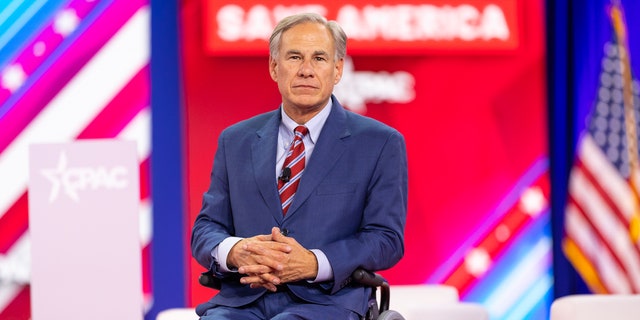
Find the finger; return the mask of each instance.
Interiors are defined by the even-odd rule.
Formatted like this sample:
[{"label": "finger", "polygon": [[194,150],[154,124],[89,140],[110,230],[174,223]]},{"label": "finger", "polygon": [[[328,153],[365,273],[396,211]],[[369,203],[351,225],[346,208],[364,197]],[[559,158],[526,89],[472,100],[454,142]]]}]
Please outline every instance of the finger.
[{"label": "finger", "polygon": [[278,261],[285,259],[285,255],[291,251],[291,247],[288,245],[278,244],[280,245],[272,245],[266,246],[253,244],[249,244],[243,249],[252,254],[258,263],[264,262],[260,260],[259,261],[260,257],[267,258]]},{"label": "finger", "polygon": [[280,278],[271,273],[265,273],[257,275],[262,279],[263,282],[261,283],[270,283],[275,285],[279,285],[282,282]]},{"label": "finger", "polygon": [[269,282],[265,282],[259,275],[249,275],[247,276],[241,277],[239,281],[243,284],[248,284],[252,285],[255,284],[262,285]]},{"label": "finger", "polygon": [[277,287],[274,285],[269,283],[259,284],[254,283],[250,285],[250,287],[255,289],[257,288],[261,288],[261,287],[265,288],[270,291],[275,292],[277,291]]},{"label": "finger", "polygon": [[257,284],[261,286],[264,285],[268,284],[279,285],[281,282],[280,278],[279,278],[272,274],[268,273],[265,273],[261,274],[251,274],[247,276],[240,278],[240,282],[243,284]]},{"label": "finger", "polygon": [[268,273],[274,270],[274,269],[264,265],[246,265],[248,266],[243,266],[238,269],[238,272],[242,274],[249,274],[247,275],[259,274]]},{"label": "finger", "polygon": [[255,236],[256,239],[262,241],[272,241],[272,236],[271,234],[267,234],[265,235],[261,235]]}]

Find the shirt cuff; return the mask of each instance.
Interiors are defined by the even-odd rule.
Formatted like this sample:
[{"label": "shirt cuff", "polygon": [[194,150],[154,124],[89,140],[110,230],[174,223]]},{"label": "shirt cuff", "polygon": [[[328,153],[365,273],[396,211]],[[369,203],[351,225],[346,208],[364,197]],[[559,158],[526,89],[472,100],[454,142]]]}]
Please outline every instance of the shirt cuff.
[{"label": "shirt cuff", "polygon": [[311,249],[310,251],[315,255],[318,263],[318,270],[317,275],[315,279],[308,282],[313,283],[328,281],[333,279],[333,271],[331,266],[325,254],[321,250],[317,249]]},{"label": "shirt cuff", "polygon": [[238,237],[229,237],[225,239],[220,243],[212,251],[212,256],[218,263],[219,268],[218,272],[237,272],[237,269],[232,270],[228,268],[227,263],[227,258],[232,247],[238,242],[244,238]]}]

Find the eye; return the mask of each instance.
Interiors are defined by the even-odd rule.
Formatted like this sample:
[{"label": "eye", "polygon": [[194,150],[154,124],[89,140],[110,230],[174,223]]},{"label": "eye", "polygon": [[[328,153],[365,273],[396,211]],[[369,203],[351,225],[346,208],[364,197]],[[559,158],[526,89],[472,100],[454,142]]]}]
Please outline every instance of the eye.
[{"label": "eye", "polygon": [[327,59],[323,56],[318,56],[314,58],[316,59],[314,60],[319,61],[326,61]]}]

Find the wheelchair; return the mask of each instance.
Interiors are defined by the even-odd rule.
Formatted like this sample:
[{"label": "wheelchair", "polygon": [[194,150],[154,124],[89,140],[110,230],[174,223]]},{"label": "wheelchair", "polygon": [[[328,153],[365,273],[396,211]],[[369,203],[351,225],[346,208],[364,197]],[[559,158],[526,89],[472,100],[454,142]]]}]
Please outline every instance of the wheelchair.
[{"label": "wheelchair", "polygon": [[[390,299],[390,288],[388,282],[381,275],[362,269],[356,269],[351,276],[355,283],[372,288],[371,295],[368,304],[368,310],[362,320],[405,320],[404,317],[397,312],[389,309]],[[218,290],[221,288],[221,281],[213,275],[211,271],[203,272],[199,277],[199,283],[204,286]],[[377,301],[377,291],[380,290],[380,302]]]}]

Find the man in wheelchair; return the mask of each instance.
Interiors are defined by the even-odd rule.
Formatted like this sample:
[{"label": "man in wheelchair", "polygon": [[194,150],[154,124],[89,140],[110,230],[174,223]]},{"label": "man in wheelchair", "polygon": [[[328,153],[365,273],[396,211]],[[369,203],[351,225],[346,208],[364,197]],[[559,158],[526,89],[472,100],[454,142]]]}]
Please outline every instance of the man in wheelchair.
[{"label": "man in wheelchair", "polygon": [[400,260],[404,252],[404,232],[407,202],[407,164],[404,138],[398,131],[377,121],[346,110],[332,94],[334,86],[342,77],[347,37],[339,25],[316,14],[306,14],[289,16],[276,24],[269,41],[269,72],[278,87],[283,100],[278,109],[232,125],[220,134],[209,187],[203,198],[202,208],[193,226],[191,244],[193,256],[219,286],[219,292],[210,300],[195,308],[202,320],[219,319],[239,320],[244,319],[362,319],[369,310],[372,286],[354,282],[354,271],[360,269],[374,271],[390,268]]}]

